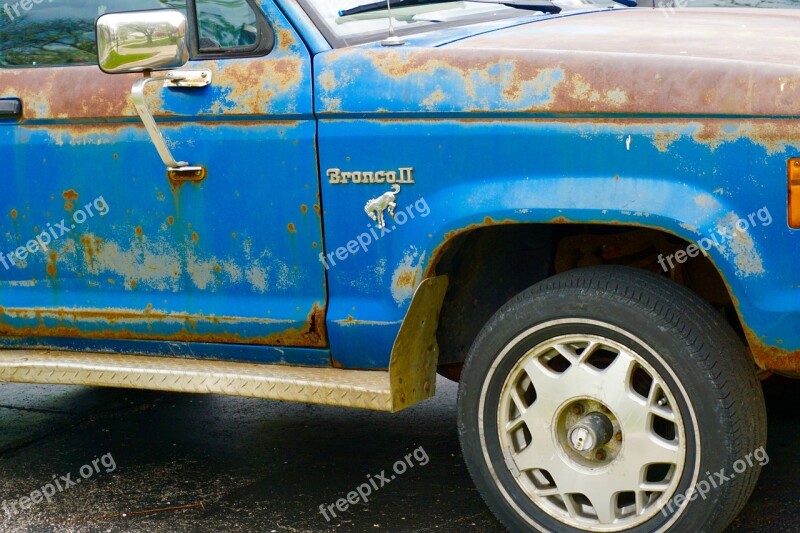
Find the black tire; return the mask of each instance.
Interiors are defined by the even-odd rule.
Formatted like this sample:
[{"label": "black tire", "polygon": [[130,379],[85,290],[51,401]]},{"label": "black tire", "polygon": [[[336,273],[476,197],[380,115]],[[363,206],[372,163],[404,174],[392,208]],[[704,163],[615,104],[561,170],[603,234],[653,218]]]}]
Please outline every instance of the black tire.
[{"label": "black tire", "polygon": [[[750,496],[766,458],[766,416],[761,386],[741,341],[719,313],[683,287],[663,277],[627,267],[601,266],[574,270],[546,279],[513,298],[485,324],[472,346],[464,366],[458,393],[459,431],[464,457],[474,482],[491,510],[510,531],[710,531],[721,531],[735,518]],[[554,364],[559,378],[568,375],[555,362],[565,348],[578,358],[586,347],[569,339],[586,337],[588,345],[600,338],[637,359],[619,359],[632,369],[620,384],[628,396],[661,397],[657,404],[647,403],[647,409],[667,409],[677,421],[671,426],[656,415],[646,414],[635,429],[675,438],[678,459],[668,467],[642,466],[644,474],[672,486],[654,498],[637,485],[634,496],[653,498],[614,528],[602,528],[592,522],[593,506],[580,506],[588,500],[572,489],[563,510],[559,512],[559,495],[539,493],[525,487],[556,487],[560,484],[542,468],[535,477],[516,465],[534,437],[539,444],[552,441],[565,470],[577,470],[596,491],[598,471],[613,477],[613,462],[624,460],[635,466],[638,455],[633,440],[625,449],[628,418],[615,419],[620,435],[616,456],[591,450],[584,464],[583,440],[560,436],[580,423],[567,421],[556,407],[549,418],[539,416],[557,401],[540,395],[527,368],[520,370],[522,362],[536,356],[535,363]],[[611,496],[612,512],[624,516],[626,495],[618,491]],[[518,429],[500,431],[499,425],[516,414],[523,420]],[[565,393],[592,406],[593,392],[574,390]],[[603,366],[586,368],[593,356],[574,366],[583,365],[582,377]],[[529,420],[544,419],[532,438]],[[613,348],[606,357],[609,369],[617,360]],[[550,441],[539,440],[546,426],[553,434]],[[573,414],[584,411],[581,405],[569,408]],[[519,388],[530,380],[532,391]],[[565,344],[545,349],[562,338]],[[530,451],[525,457],[537,457],[540,451]],[[695,496],[682,502],[676,496]],[[502,428],[518,427],[506,421]],[[704,494],[694,490],[710,487]],[[611,391],[616,383],[605,382]],[[648,374],[652,383],[644,388]]]}]

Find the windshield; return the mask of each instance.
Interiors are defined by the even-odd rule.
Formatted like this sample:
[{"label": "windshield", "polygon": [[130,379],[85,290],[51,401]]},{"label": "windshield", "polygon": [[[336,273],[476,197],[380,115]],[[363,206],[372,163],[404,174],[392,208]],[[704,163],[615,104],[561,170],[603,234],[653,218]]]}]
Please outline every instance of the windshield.
[{"label": "windshield", "polygon": [[[506,5],[465,1],[448,2],[400,7],[393,7],[391,11],[394,28],[399,34],[426,31],[437,25],[462,25],[498,19],[525,16],[544,16],[545,13],[511,7]],[[384,38],[388,32],[388,15],[386,9],[340,17],[339,12],[369,3],[373,0],[299,0],[306,11],[315,21],[331,42],[338,45],[350,45]],[[639,0],[639,5],[645,7],[657,7],[667,9],[702,7],[768,7],[795,8],[800,7],[800,0]],[[552,0],[564,10],[594,8],[623,7],[612,0]]]},{"label": "windshield", "polygon": [[[391,11],[394,28],[399,34],[427,30],[433,25],[446,23],[463,24],[521,16],[540,16],[544,13],[523,9],[518,9],[500,4],[463,1],[448,2],[400,7],[392,7]],[[321,27],[328,37],[343,44],[353,44],[381,38],[387,34],[388,24],[386,9],[340,17],[339,12],[371,2],[371,0],[301,0],[302,5]],[[612,1],[600,0],[569,0],[575,2],[608,5]]]}]

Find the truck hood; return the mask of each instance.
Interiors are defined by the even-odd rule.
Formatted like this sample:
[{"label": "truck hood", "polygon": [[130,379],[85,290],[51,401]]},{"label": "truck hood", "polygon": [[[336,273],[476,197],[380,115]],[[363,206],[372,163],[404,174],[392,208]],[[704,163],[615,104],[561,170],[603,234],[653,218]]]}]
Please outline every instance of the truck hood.
[{"label": "truck hood", "polygon": [[534,23],[496,31],[452,43],[450,47],[474,55],[476,48],[486,53],[502,49],[517,56],[520,73],[556,69],[561,72],[560,82],[554,85],[554,99],[550,104],[550,111],[622,111],[630,113],[666,113],[768,115],[800,115],[800,10],[738,9],[649,9],[643,8],[592,12],[574,16],[551,18]]},{"label": "truck hood", "polygon": [[722,61],[743,61],[749,63],[800,66],[800,10],[707,8],[677,9],[657,9],[639,8],[589,11],[567,16],[551,17],[527,24],[504,28],[457,40],[451,43],[452,47],[539,51],[566,51],[601,54],[636,54],[651,62],[666,58],[700,58]]},{"label": "truck hood", "polygon": [[[386,102],[363,100],[351,110],[350,98],[337,98],[338,111],[370,111],[363,105],[370,102],[390,111],[479,112],[518,112],[721,116],[800,116],[800,11],[761,9],[637,9],[604,10],[554,17],[459,38],[430,47],[410,40],[407,46],[389,49],[376,46],[358,49],[359,60],[349,48],[329,57],[332,63],[369,61],[374,75],[386,77],[387,86],[402,84],[404,93],[421,97],[399,101],[396,95],[387,94]],[[321,73],[325,71],[328,61],[321,62]]]}]

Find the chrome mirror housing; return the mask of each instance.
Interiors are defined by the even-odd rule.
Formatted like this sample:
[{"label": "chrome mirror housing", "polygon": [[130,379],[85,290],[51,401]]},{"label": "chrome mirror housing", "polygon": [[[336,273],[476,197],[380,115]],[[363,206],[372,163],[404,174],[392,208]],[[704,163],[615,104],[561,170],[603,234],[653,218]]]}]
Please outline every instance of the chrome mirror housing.
[{"label": "chrome mirror housing", "polygon": [[100,68],[109,74],[167,70],[181,67],[189,61],[189,53],[186,36],[187,20],[184,14],[176,10],[157,10],[106,14],[99,17],[96,24],[97,36],[98,60]]}]

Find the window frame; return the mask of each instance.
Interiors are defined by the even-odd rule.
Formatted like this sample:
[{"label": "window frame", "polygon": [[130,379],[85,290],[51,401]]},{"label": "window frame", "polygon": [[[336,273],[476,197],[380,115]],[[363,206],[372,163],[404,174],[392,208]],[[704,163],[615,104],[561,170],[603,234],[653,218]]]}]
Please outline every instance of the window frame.
[{"label": "window frame", "polygon": [[187,8],[187,18],[189,22],[188,41],[190,56],[190,60],[221,59],[237,58],[260,57],[266,56],[274,49],[275,41],[275,32],[258,4],[253,0],[244,0],[255,14],[256,18],[256,27],[259,33],[259,40],[254,47],[235,47],[224,50],[209,52],[202,52],[199,45],[200,33],[200,23],[196,4],[196,0],[186,0]]}]

